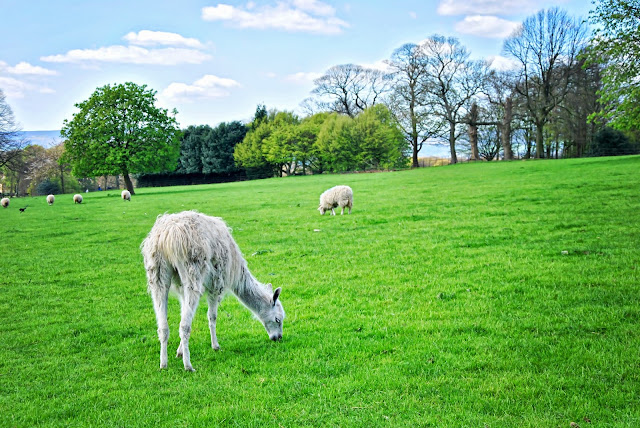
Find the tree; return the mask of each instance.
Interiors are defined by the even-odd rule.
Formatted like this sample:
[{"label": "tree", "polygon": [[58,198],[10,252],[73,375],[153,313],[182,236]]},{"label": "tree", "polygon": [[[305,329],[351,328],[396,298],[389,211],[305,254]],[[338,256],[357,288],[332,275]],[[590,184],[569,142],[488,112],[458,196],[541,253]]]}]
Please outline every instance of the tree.
[{"label": "tree", "polygon": [[330,113],[323,122],[314,144],[317,155],[324,171],[338,172],[342,172],[356,169],[356,158],[358,154],[358,147],[354,144],[352,134],[353,134],[354,120],[348,116],[335,113]]},{"label": "tree", "polygon": [[20,152],[28,143],[22,136],[19,128],[17,124],[12,110],[6,101],[4,93],[0,88],[0,166],[1,168],[20,156]]},{"label": "tree", "polygon": [[389,75],[379,70],[366,68],[356,64],[345,64],[331,67],[324,75],[314,81],[315,87],[311,93],[319,97],[318,104],[322,110],[345,114],[353,118],[359,113],[380,101],[380,96],[389,90],[390,79]]},{"label": "tree", "polygon": [[419,167],[418,154],[427,140],[439,134],[442,122],[437,120],[434,122],[427,99],[428,89],[426,85],[427,70],[425,56],[419,45],[413,44],[405,44],[394,51],[391,58],[387,63],[392,70],[393,82],[392,91],[387,103],[399,126],[412,148],[412,167]]},{"label": "tree", "polygon": [[127,189],[133,194],[133,185],[130,177],[130,173],[157,172],[175,170],[179,153],[179,138],[180,134],[175,117],[177,111],[173,109],[173,115],[169,115],[167,110],[155,106],[155,91],[146,89],[146,85],[141,86],[128,82],[112,86],[107,85],[96,90],[89,99],[75,105],[81,111],[74,114],[71,121],[65,120],[60,134],[67,139],[65,143],[65,159],[72,163],[75,176],[123,175]]},{"label": "tree", "polygon": [[242,142],[247,132],[247,127],[239,121],[234,121],[227,123],[221,123],[210,131],[205,138],[202,145],[202,172],[206,174],[214,173],[219,174],[225,174],[239,171],[235,164],[233,155],[236,145]]},{"label": "tree", "polygon": [[183,131],[180,146],[180,154],[177,167],[175,172],[184,174],[201,173],[203,169],[202,160],[202,147],[206,139],[212,130],[209,125],[192,126]]},{"label": "tree", "polygon": [[299,136],[297,130],[300,120],[297,115],[291,112],[283,111],[281,112],[276,112],[268,124],[271,129],[269,136],[264,139],[262,146],[263,155],[267,162],[276,168],[279,176],[288,175],[292,175],[295,171],[298,162],[295,152]]},{"label": "tree", "polygon": [[406,167],[407,161],[405,153],[408,147],[406,140],[395,119],[386,106],[382,104],[378,104],[367,109],[355,118],[352,133],[353,144],[357,147],[356,163],[359,170],[376,169],[386,169]]},{"label": "tree", "polygon": [[449,126],[446,138],[450,147],[451,163],[457,163],[456,149],[455,145],[460,133],[459,127],[469,108],[471,99],[477,94],[482,86],[485,72],[485,66],[483,62],[469,60],[469,52],[456,38],[433,35],[421,44],[421,49],[426,58],[427,68],[427,81],[428,101],[433,107],[433,113]]},{"label": "tree", "polygon": [[557,8],[542,10],[535,15],[526,18],[521,27],[505,40],[503,50],[518,61],[521,66],[515,90],[525,99],[526,108],[536,128],[536,159],[544,156],[544,128],[550,119],[551,113],[563,102],[569,91],[569,84],[578,56],[586,42],[586,25],[580,21],[572,19],[563,11]]},{"label": "tree", "polygon": [[596,115],[611,121],[611,126],[621,130],[638,132],[640,128],[640,84],[638,80],[640,73],[640,6],[636,0],[600,0],[594,2],[596,8],[590,12],[590,22],[596,26],[595,35],[591,42],[587,57],[587,65],[594,63],[604,64],[605,68],[602,73],[603,89],[599,92],[601,99],[601,104],[605,107]]},{"label": "tree", "polygon": [[640,152],[638,144],[633,144],[627,136],[621,131],[609,127],[605,127],[596,134],[592,143],[589,153],[592,156],[611,156],[635,154]]}]

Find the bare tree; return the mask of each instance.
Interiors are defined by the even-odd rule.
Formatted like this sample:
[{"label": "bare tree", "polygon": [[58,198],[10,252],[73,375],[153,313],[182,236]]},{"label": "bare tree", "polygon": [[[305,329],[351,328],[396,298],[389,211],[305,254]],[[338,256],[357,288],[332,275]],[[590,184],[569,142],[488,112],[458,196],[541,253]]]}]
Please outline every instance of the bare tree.
[{"label": "bare tree", "polygon": [[318,97],[317,104],[322,110],[335,112],[353,117],[367,108],[380,102],[382,95],[390,90],[390,76],[382,71],[368,68],[353,64],[345,64],[331,67],[324,75],[314,81],[315,87],[311,93]]},{"label": "bare tree", "polygon": [[449,143],[451,155],[451,163],[457,163],[455,143],[460,134],[460,126],[470,107],[472,98],[477,94],[482,86],[486,67],[485,62],[469,60],[469,51],[455,38],[446,38],[435,34],[423,42],[420,46],[426,61],[426,84],[429,101],[433,107],[433,114],[438,117],[448,125],[448,132],[445,138]]},{"label": "bare tree", "polygon": [[512,160],[514,156],[511,142],[512,130],[512,124],[514,116],[513,97],[514,99],[515,82],[513,73],[508,71],[501,71],[493,70],[487,74],[483,90],[483,94],[487,101],[491,119],[489,124],[498,126],[498,132],[505,160]]},{"label": "bare tree", "polygon": [[28,142],[24,138],[18,125],[15,120],[11,107],[7,104],[5,96],[0,88],[0,167],[10,164],[14,160],[20,157],[22,148],[24,148]]},{"label": "bare tree", "polygon": [[434,121],[427,95],[426,77],[427,71],[425,57],[419,46],[414,44],[405,44],[394,51],[390,60],[386,62],[392,71],[393,79],[393,89],[387,101],[390,110],[396,119],[412,149],[412,167],[419,167],[418,153],[428,139],[439,135],[442,122],[438,120]]},{"label": "bare tree", "polygon": [[551,112],[564,101],[568,93],[571,74],[575,69],[574,65],[587,40],[587,27],[582,21],[570,18],[565,11],[555,8],[543,10],[525,20],[520,28],[505,41],[503,50],[520,62],[521,67],[516,90],[525,100],[526,108],[536,128],[536,159],[544,156],[544,128],[550,119]]}]

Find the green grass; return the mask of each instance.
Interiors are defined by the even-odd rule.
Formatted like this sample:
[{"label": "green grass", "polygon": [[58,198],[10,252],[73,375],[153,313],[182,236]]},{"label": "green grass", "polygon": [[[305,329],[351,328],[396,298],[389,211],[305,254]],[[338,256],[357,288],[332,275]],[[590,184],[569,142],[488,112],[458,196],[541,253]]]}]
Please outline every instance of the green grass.
[{"label": "green grass", "polygon": [[[72,195],[59,195],[52,207],[42,198],[13,199],[8,210],[0,209],[0,426],[195,426],[304,427],[334,426],[567,427],[574,421],[582,427],[640,426],[640,157],[467,164],[380,174],[323,175],[188,187],[137,189],[131,203],[123,202],[116,191],[85,194],[83,205],[72,205]],[[219,353],[210,349],[205,300],[197,309],[190,346],[195,373],[184,372],[182,362],[173,358],[178,342],[179,309],[176,299],[170,300],[169,321],[171,329],[169,369],[159,371],[159,344],[139,246],[158,214],[190,209],[226,219],[256,278],[284,288],[281,298],[287,314],[282,343],[270,343],[263,327],[230,295],[221,304],[218,323]],[[354,208],[351,216],[320,216],[316,208],[320,193],[335,184],[349,184],[354,190]]]}]

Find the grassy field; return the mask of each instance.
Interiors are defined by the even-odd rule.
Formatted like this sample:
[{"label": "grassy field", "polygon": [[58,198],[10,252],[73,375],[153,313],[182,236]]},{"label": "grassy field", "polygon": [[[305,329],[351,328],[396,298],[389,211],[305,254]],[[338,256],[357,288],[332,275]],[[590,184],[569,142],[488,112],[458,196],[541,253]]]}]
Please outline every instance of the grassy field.
[{"label": "grassy field", "polygon": [[[334,427],[365,426],[507,427],[640,426],[640,157],[632,157],[464,164],[390,173],[310,176],[202,186],[138,189],[129,204],[114,191],[85,194],[83,205],[72,205],[72,195],[59,195],[52,207],[42,197],[15,199],[0,214],[2,245],[0,269],[0,426],[145,426]],[[221,302],[218,324],[219,353],[211,350],[204,299],[195,318],[190,345],[194,373],[184,372],[181,360],[173,358],[178,344],[178,301],[170,300],[169,369],[159,371],[159,344],[139,246],[158,214],[189,209],[225,218],[257,279],[283,287],[281,298],[286,311],[283,342],[270,342],[263,327],[231,295]],[[355,192],[352,216],[320,216],[316,209],[320,193],[334,184],[349,184]]]}]

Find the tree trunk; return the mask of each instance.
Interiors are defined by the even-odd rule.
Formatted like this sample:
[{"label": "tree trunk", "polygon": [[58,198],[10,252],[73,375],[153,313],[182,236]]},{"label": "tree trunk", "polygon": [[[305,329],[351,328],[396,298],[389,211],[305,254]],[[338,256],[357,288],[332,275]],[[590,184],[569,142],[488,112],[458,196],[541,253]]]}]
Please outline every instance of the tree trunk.
[{"label": "tree trunk", "polygon": [[413,150],[412,163],[412,168],[416,168],[419,167],[418,152],[418,142],[417,121],[415,115],[413,101],[410,104],[411,126],[412,126],[411,133],[411,137],[412,141],[411,142]]},{"label": "tree trunk", "polygon": [[536,150],[535,159],[539,159],[543,158],[544,154],[544,124],[540,123],[536,123]]},{"label": "tree trunk", "polygon": [[457,163],[457,159],[455,147],[455,123],[450,123],[449,140],[451,156],[451,164],[455,164]]},{"label": "tree trunk", "polygon": [[61,190],[62,194],[66,193],[65,192],[64,179],[64,167],[61,166],[60,168],[60,172]]},{"label": "tree trunk", "polygon": [[506,99],[505,108],[502,126],[502,130],[501,141],[505,160],[514,160],[513,152],[511,144],[511,132],[512,110],[512,101],[510,97]]},{"label": "tree trunk", "polygon": [[469,115],[468,130],[469,138],[471,149],[471,159],[476,160],[480,160],[478,150],[478,130],[477,126],[478,114],[478,108],[476,103],[473,103]]},{"label": "tree trunk", "polygon": [[125,181],[126,189],[131,193],[129,194],[134,195],[135,194],[132,182],[129,175],[128,171],[123,171],[123,176]]}]

